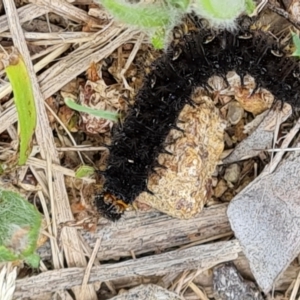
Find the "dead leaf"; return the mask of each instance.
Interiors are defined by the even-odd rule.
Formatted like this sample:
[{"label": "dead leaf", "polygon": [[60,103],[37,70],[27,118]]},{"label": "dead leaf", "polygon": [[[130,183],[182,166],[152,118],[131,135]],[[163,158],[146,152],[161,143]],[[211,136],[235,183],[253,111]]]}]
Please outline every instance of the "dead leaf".
[{"label": "dead leaf", "polygon": [[242,88],[238,88],[237,90],[236,88],[235,98],[242,106],[245,110],[257,115],[263,112],[271,107],[274,101],[274,99],[273,95],[269,92],[265,90],[263,90],[253,95],[250,94],[248,89]]},{"label": "dead leaf", "polygon": [[300,222],[299,218],[300,210],[299,192],[300,188],[300,157],[295,155],[291,155],[288,160],[282,162],[274,173],[269,174],[264,173],[256,179],[234,198],[230,204],[227,212],[231,226],[235,234],[242,246],[256,280],[259,285],[265,293],[269,292],[278,278],[291,262],[300,253]]},{"label": "dead leaf", "polygon": [[93,62],[90,66],[87,71],[87,79],[93,82],[95,82],[99,80],[100,80],[100,78],[98,74],[98,71],[96,63]]},{"label": "dead leaf", "polygon": [[59,108],[58,116],[60,119],[68,129],[72,132],[76,132],[78,131],[77,126],[77,119],[76,112],[65,105],[63,105],[63,106]]}]

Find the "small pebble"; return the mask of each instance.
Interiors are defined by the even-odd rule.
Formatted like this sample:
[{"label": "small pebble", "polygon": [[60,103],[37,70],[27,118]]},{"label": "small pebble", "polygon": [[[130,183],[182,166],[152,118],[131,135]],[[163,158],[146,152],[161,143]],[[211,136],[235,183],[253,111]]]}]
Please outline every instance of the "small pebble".
[{"label": "small pebble", "polygon": [[241,169],[239,165],[237,164],[232,164],[226,169],[224,177],[225,180],[232,183],[236,183],[239,179],[241,171]]},{"label": "small pebble", "polygon": [[236,101],[233,101],[229,103],[228,106],[227,118],[229,122],[233,125],[234,125],[238,124],[241,119],[242,119],[244,114],[244,110],[240,104]]}]

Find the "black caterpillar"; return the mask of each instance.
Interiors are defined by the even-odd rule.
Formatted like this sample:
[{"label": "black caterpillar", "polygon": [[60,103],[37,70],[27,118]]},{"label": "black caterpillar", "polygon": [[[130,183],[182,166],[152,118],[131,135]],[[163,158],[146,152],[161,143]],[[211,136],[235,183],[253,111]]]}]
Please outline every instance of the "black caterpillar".
[{"label": "black caterpillar", "polygon": [[133,106],[122,124],[115,127],[106,171],[104,173],[105,178],[104,191],[100,194],[96,194],[96,204],[99,211],[110,220],[119,220],[127,204],[132,203],[139,194],[144,191],[152,192],[147,189],[147,179],[150,173],[155,171],[155,167],[161,167],[156,160],[159,153],[165,152],[164,143],[171,128],[181,130],[177,125],[179,114],[185,105],[194,105],[190,97],[195,88],[200,86],[209,90],[208,79],[214,75],[221,76],[227,83],[226,74],[233,69],[240,76],[242,86],[244,77],[247,73],[254,77],[257,84],[256,88],[263,87],[270,91],[277,99],[290,104],[294,107],[300,106],[300,83],[299,62],[293,57],[288,57],[276,39],[265,32],[259,30],[250,31],[248,26],[243,26],[241,21],[238,31],[230,32],[225,30],[213,33],[210,29],[205,28],[200,20],[195,19],[195,24],[199,30],[183,36],[177,44],[171,45],[164,55],[155,62],[151,72],[146,78],[143,86],[137,95]]}]

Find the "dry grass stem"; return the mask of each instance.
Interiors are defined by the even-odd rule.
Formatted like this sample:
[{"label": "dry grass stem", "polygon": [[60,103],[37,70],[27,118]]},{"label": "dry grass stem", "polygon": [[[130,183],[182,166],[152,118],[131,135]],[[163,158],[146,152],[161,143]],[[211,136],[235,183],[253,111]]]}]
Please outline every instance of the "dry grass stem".
[{"label": "dry grass stem", "polygon": [[135,44],[133,49],[130,54],[129,58],[128,58],[124,67],[121,71],[120,74],[121,77],[125,88],[129,90],[133,90],[129,85],[124,75],[132,63],[137,53],[140,48],[143,41],[145,37],[145,34],[141,32]]},{"label": "dry grass stem", "polygon": [[59,249],[56,238],[54,237],[53,233],[52,224],[48,209],[47,207],[46,200],[42,192],[38,192],[38,195],[40,199],[44,214],[44,217],[46,221],[47,227],[48,232],[51,237],[49,240],[50,241],[51,251],[53,254],[53,258],[52,258],[54,266],[55,265],[63,265],[63,258],[59,250]]},{"label": "dry grass stem", "polygon": [[[94,35],[93,33],[79,32],[64,32],[42,33],[30,32],[26,32],[24,33],[25,39],[30,41],[30,44],[39,45],[51,45],[71,43],[77,43],[81,43],[91,41]],[[11,38],[13,34],[9,33],[0,33],[0,37],[7,38]]]},{"label": "dry grass stem", "polygon": [[300,280],[300,273],[299,271],[297,278],[293,287],[293,289],[289,300],[295,300],[297,295],[298,290],[299,292]]},{"label": "dry grass stem", "polygon": [[[28,4],[17,9],[17,11],[19,19],[20,24],[22,24],[28,21],[30,21],[47,13],[49,10],[45,7],[38,6],[33,4]],[[4,15],[0,17],[0,33],[7,31],[9,28],[7,17],[8,16]]]},{"label": "dry grass stem", "polygon": [[72,147],[57,147],[57,151],[106,151],[107,149],[106,147],[98,146],[100,147],[84,146],[86,145],[82,146],[78,145],[80,146]]},{"label": "dry grass stem", "polygon": [[[50,111],[52,115],[64,130],[67,134],[69,138],[72,142],[75,147],[77,145],[75,140],[74,138],[66,126],[60,119],[57,115],[47,103],[45,101],[45,107]],[[84,164],[84,162],[81,154],[78,150],[77,153],[82,164]]]},{"label": "dry grass stem", "polygon": [[49,11],[53,12],[63,17],[78,23],[85,23],[91,25],[89,26],[96,25],[100,23],[101,23],[99,19],[94,18],[88,15],[84,10],[80,9],[65,1],[55,0],[31,0],[30,2],[35,4],[36,5],[41,7],[45,7],[49,9]]},{"label": "dry grass stem", "polygon": [[191,283],[190,281],[189,286],[199,298],[199,300],[209,300],[209,299],[204,292],[200,289],[199,289],[197,285],[195,285],[192,281]]},{"label": "dry grass stem", "polygon": [[[75,178],[75,171],[72,170],[61,166],[56,164],[51,164],[51,169],[59,172],[66,176],[69,176]],[[27,164],[34,167],[41,168],[45,169],[47,166],[45,161],[34,157],[29,157]],[[93,183],[96,181],[93,179],[84,177],[80,179],[84,180],[89,183]]]},{"label": "dry grass stem", "polygon": [[86,268],[85,273],[83,278],[82,287],[83,291],[85,289],[89,280],[90,275],[91,271],[93,265],[98,252],[101,241],[101,239],[97,239],[96,243],[91,256],[89,260],[88,264]]},{"label": "dry grass stem", "polygon": [[[299,118],[297,122],[294,126],[289,132],[286,136],[284,140],[281,145],[281,148],[284,149],[288,147],[288,146],[294,138],[297,133],[299,132],[300,126],[300,120]],[[285,153],[286,152],[278,152],[264,172],[265,174],[269,174],[273,172],[276,168],[282,159],[282,158]]]},{"label": "dry grass stem", "polygon": [[11,300],[13,297],[15,286],[17,274],[17,269],[15,266],[13,269],[10,263],[3,266],[0,272],[0,299],[3,300]]}]

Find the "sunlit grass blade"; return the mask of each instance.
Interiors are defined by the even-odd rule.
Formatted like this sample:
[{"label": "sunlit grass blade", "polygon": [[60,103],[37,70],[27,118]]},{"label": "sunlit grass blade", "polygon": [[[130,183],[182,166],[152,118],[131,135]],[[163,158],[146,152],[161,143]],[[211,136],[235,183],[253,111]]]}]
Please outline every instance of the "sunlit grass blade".
[{"label": "sunlit grass blade", "polygon": [[18,165],[24,165],[31,152],[32,146],[32,138],[35,130],[37,117],[31,81],[30,77],[23,59],[15,48],[13,52],[8,58],[8,63],[5,69],[8,78],[11,84],[14,95],[14,99],[17,111],[18,117],[18,129],[20,142],[19,143],[19,154]]},{"label": "sunlit grass blade", "polygon": [[295,50],[292,55],[293,56],[298,56],[299,58],[300,54],[300,39],[298,35],[296,33],[292,32],[292,34],[293,42],[295,46]]},{"label": "sunlit grass blade", "polygon": [[64,100],[66,105],[72,109],[80,112],[84,112],[98,117],[117,122],[120,114],[113,112],[101,110],[97,110],[87,107],[80,105],[76,103],[71,99],[69,98],[65,98]]}]

